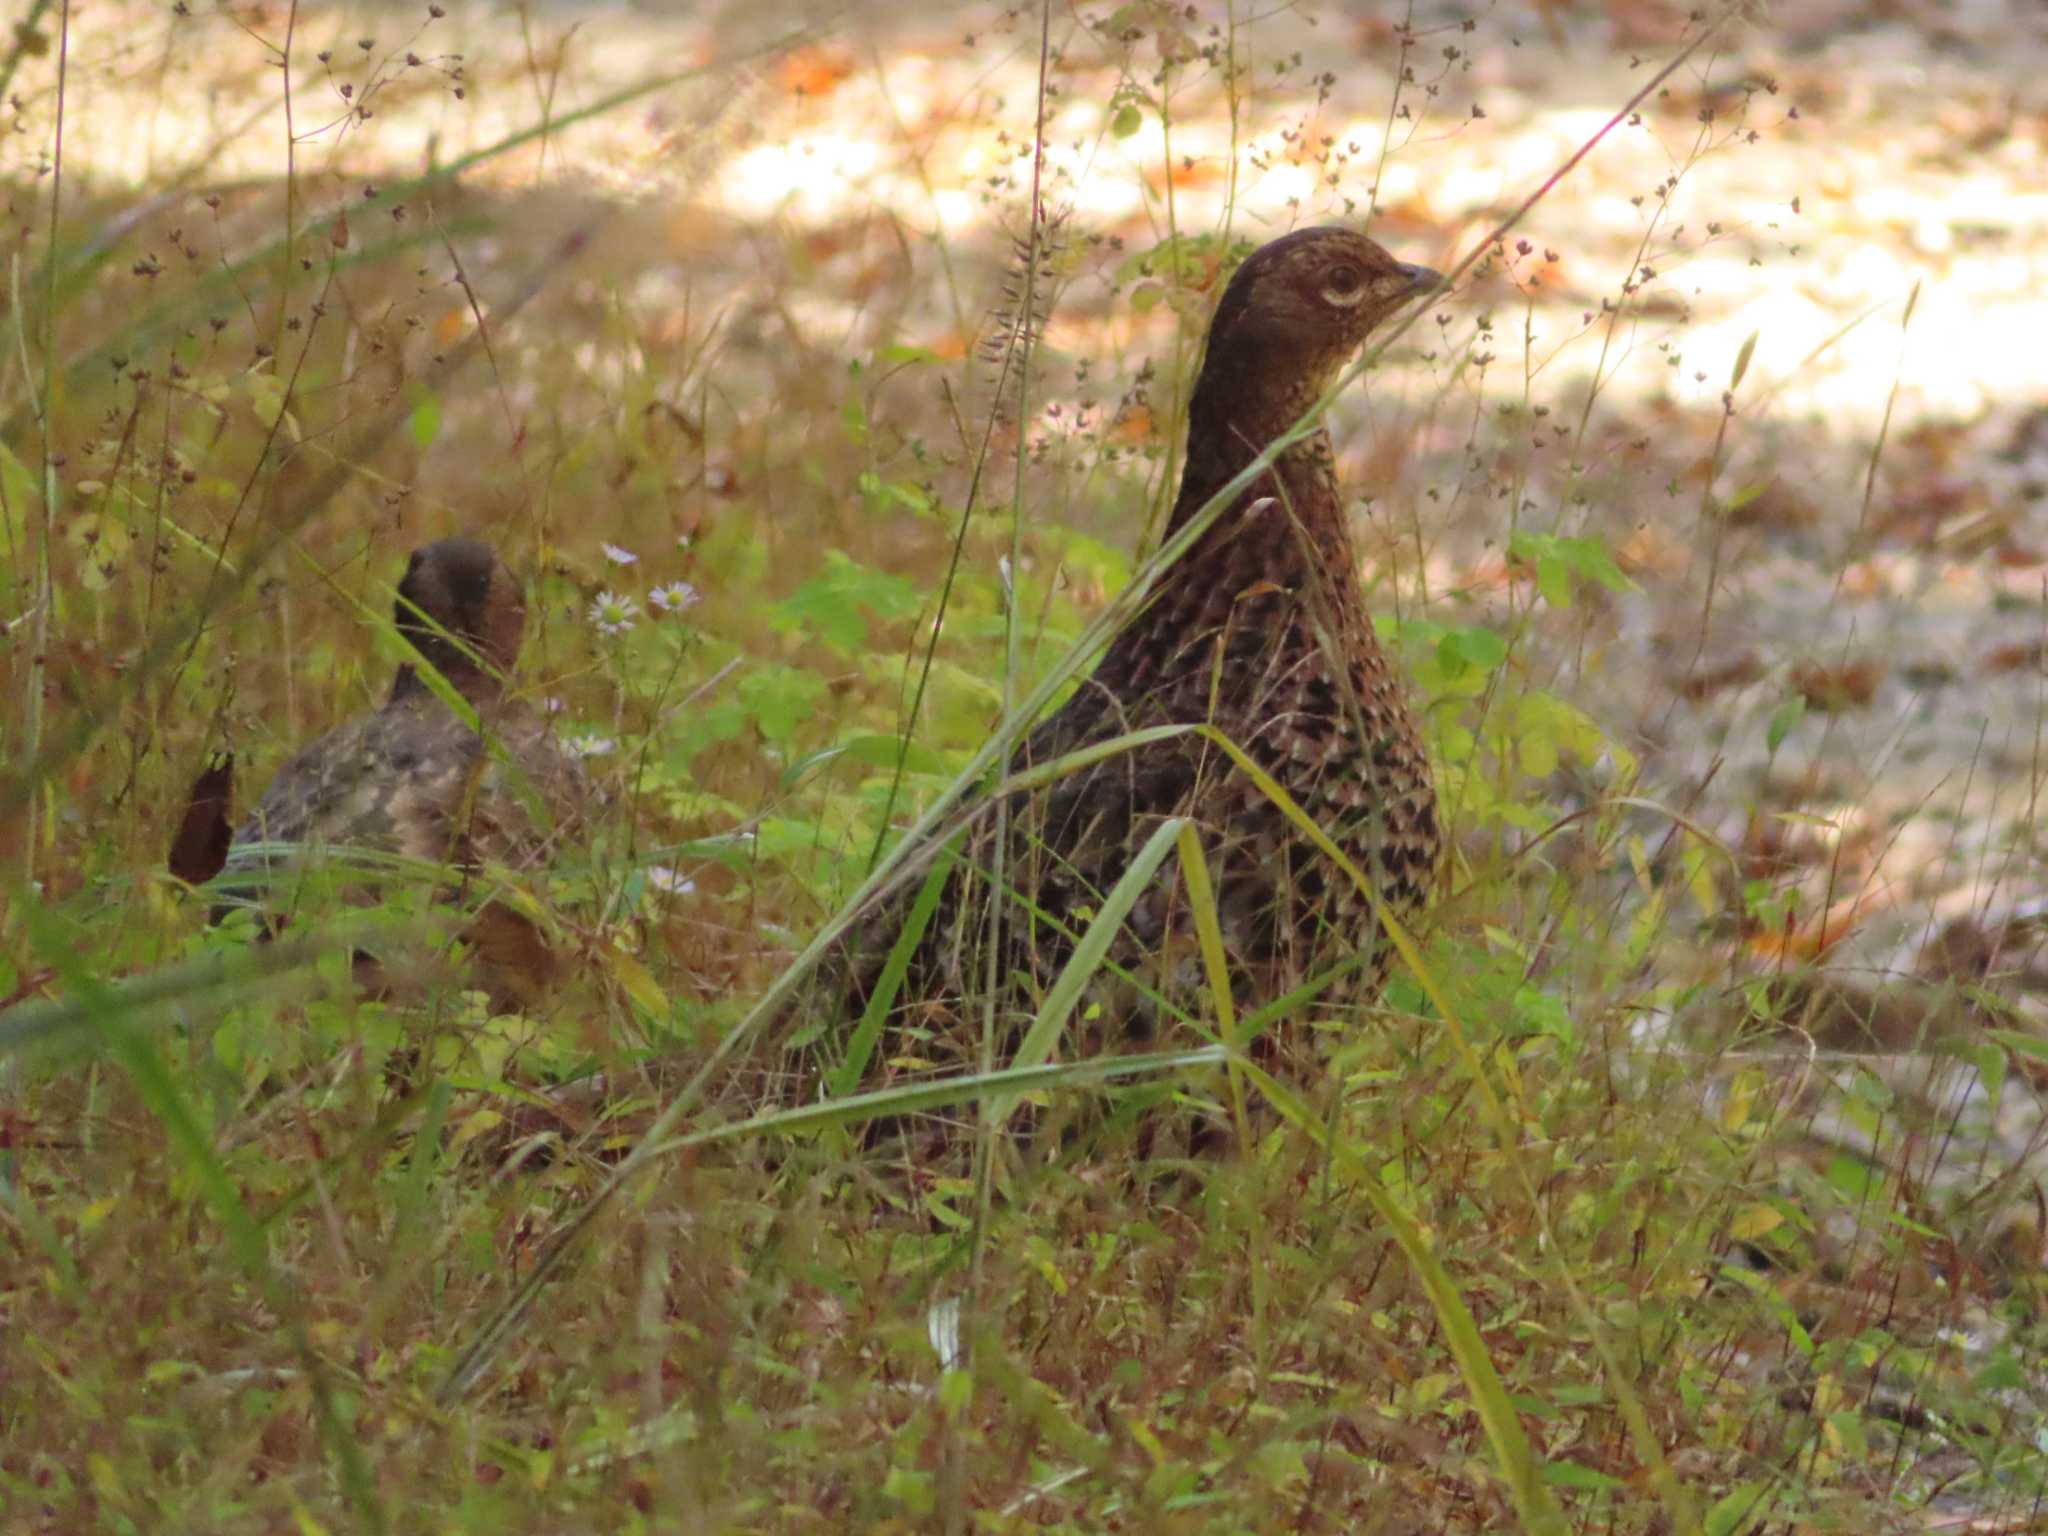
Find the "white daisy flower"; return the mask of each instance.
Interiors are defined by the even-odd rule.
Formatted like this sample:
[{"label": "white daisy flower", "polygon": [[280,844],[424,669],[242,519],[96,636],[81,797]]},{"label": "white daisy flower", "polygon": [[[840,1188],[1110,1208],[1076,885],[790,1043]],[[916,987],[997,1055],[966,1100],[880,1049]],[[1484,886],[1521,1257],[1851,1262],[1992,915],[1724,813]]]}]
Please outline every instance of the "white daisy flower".
[{"label": "white daisy flower", "polygon": [[629,566],[638,562],[639,556],[631,550],[604,541],[600,547],[606,559],[613,564],[621,566]]},{"label": "white daisy flower", "polygon": [[589,619],[603,635],[615,636],[630,630],[638,616],[637,602],[630,596],[604,591],[593,602],[589,611]]},{"label": "white daisy flower", "polygon": [[679,613],[693,606],[701,600],[701,593],[691,584],[684,581],[677,581],[653,588],[648,595],[649,602],[655,608],[665,613]]}]

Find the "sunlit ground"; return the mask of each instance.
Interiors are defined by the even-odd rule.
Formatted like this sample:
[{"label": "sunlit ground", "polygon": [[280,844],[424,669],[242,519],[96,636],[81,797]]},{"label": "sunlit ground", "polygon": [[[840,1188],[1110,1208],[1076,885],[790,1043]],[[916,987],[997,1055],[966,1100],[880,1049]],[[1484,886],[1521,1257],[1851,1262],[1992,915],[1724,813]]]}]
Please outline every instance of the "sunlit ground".
[{"label": "sunlit ground", "polygon": [[[475,174],[511,186],[560,181],[802,233],[880,214],[914,240],[972,240],[1021,206],[1037,63],[1037,35],[979,9],[931,8],[883,33],[783,12],[709,22],[604,6],[507,10],[457,4],[440,20],[410,8],[309,7],[298,18],[289,116],[280,69],[258,67],[286,41],[284,6],[166,21],[158,11],[82,15],[74,34],[65,148],[73,174],[154,189],[175,169],[203,187],[297,171],[316,197],[452,159],[669,70],[697,76],[492,160]],[[1801,48],[1773,30],[1731,25],[1532,211],[1519,232],[1557,259],[1518,262],[1519,287],[1498,279],[1473,299],[1513,308],[1517,341],[1527,318],[1539,396],[1593,369],[1584,312],[1646,265],[1666,323],[1633,325],[1604,363],[1616,403],[1664,395],[1686,406],[1717,402],[1744,339],[1757,335],[1747,392],[1786,418],[1816,415],[1840,434],[1874,432],[1897,386],[1894,423],[1960,418],[2048,391],[2048,356],[2014,339],[2041,333],[2048,283],[2048,148],[2027,94],[2037,87],[2040,22],[2017,3],[1984,20],[1970,50],[1942,49],[1900,23]],[[1197,59],[1175,71],[1169,124],[1152,111],[1116,124],[1133,84],[1102,41],[1058,16],[1046,166],[1048,200],[1086,227],[1136,242],[1222,227],[1228,200],[1243,233],[1359,213],[1372,201],[1407,254],[1440,262],[1463,253],[1583,143],[1674,48],[1643,45],[1633,70],[1600,45],[1604,25],[1587,15],[1561,51],[1533,16],[1512,8],[1469,33],[1423,20],[1412,62],[1432,97],[1390,126],[1392,30],[1307,11],[1242,24],[1255,68],[1234,129],[1219,74]],[[1210,5],[1187,33],[1197,47],[1228,10]],[[48,136],[47,101],[23,114],[26,132]],[[1914,325],[1902,340],[1898,321],[1917,285]],[[139,81],[168,87],[138,112]],[[809,35],[795,54],[773,44]]]}]

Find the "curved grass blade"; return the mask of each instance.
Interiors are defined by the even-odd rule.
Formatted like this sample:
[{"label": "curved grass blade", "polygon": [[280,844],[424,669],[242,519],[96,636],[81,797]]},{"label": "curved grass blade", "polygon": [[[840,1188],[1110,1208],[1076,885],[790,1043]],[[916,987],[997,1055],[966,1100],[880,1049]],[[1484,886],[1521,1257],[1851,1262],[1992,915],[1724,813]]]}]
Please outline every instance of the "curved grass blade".
[{"label": "curved grass blade", "polygon": [[1099,1057],[1081,1061],[997,1068],[882,1089],[758,1115],[670,1138],[659,1145],[662,1152],[674,1152],[764,1135],[793,1135],[888,1118],[1000,1096],[1014,1100],[1025,1093],[1095,1085],[1118,1078],[1165,1075],[1192,1068],[1225,1064],[1229,1054],[1220,1046],[1203,1046],[1182,1050]]},{"label": "curved grass blade", "polygon": [[[1013,1065],[1028,1069],[1046,1062],[1083,991],[1102,966],[1110,946],[1133,905],[1148,886],[1186,824],[1185,818],[1169,818],[1159,825],[1103,901],[1095,919],[1082,934],[1015,1051]],[[1017,1101],[1012,1097],[992,1097],[984,1102],[984,1123],[998,1126],[1009,1117]]]},{"label": "curved grass blade", "polygon": [[956,863],[957,840],[942,847],[915,899],[847,1045],[843,1060],[829,1074],[829,1092],[836,1097],[851,1095],[862,1078],[885,1021],[899,991],[915,951],[930,922]]},{"label": "curved grass blade", "polygon": [[[392,926],[367,920],[325,927],[321,933],[264,944],[234,945],[116,984],[59,969],[67,991],[60,999],[23,1002],[0,1016],[0,1057],[44,1044],[92,1044],[101,1017],[109,1008],[118,1009],[131,1029],[143,1020],[172,1024],[259,996],[276,994],[272,983],[295,972],[311,970],[320,957]],[[51,947],[46,959],[64,952],[60,947]]]},{"label": "curved grass blade", "polygon": [[[1216,1013],[1218,1035],[1234,1056],[1241,1049],[1228,963],[1213,885],[1201,841],[1192,822],[1182,822],[1177,842],[1182,871],[1206,976]],[[1250,1130],[1244,1107],[1241,1075],[1233,1070],[1229,1075],[1233,1122],[1242,1148],[1250,1145]]]}]

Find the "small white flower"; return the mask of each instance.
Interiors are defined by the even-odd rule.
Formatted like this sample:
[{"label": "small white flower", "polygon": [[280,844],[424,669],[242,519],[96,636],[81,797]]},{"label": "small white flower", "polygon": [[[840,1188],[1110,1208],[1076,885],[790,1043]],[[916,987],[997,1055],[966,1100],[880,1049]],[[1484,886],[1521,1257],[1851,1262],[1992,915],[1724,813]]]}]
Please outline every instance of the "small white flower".
[{"label": "small white flower", "polygon": [[617,739],[589,732],[568,734],[561,741],[562,750],[572,757],[587,758],[608,755],[617,748]]},{"label": "small white flower", "polygon": [[658,890],[671,895],[684,895],[692,893],[696,889],[694,881],[682,875],[679,871],[667,866],[651,865],[645,871],[648,883]]},{"label": "small white flower", "polygon": [[691,584],[684,581],[678,581],[653,588],[648,595],[650,605],[665,613],[681,613],[701,600],[701,593]]},{"label": "small white flower", "polygon": [[615,565],[628,566],[637,563],[639,556],[631,550],[604,541],[600,546],[606,559]]},{"label": "small white flower", "polygon": [[604,591],[594,600],[589,611],[589,619],[601,633],[611,637],[631,630],[638,615],[637,602],[630,596]]}]

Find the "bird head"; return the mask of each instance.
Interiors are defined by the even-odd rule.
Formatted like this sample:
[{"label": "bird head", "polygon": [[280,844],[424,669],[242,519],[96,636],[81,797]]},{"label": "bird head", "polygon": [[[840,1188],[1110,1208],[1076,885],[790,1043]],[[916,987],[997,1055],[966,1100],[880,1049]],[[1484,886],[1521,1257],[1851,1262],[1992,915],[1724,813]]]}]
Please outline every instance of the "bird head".
[{"label": "bird head", "polygon": [[1228,393],[1259,388],[1266,380],[1287,380],[1289,405],[1321,392],[1372,330],[1413,298],[1442,286],[1442,276],[1428,268],[1399,261],[1373,240],[1344,227],[1324,226],[1298,230],[1260,247],[1241,265],[1226,288],[1211,322],[1201,385]]},{"label": "bird head", "polygon": [[508,673],[516,659],[523,633],[524,601],[516,582],[488,544],[472,538],[454,537],[415,549],[397,591],[394,615],[397,628],[440,673],[451,678]]}]

